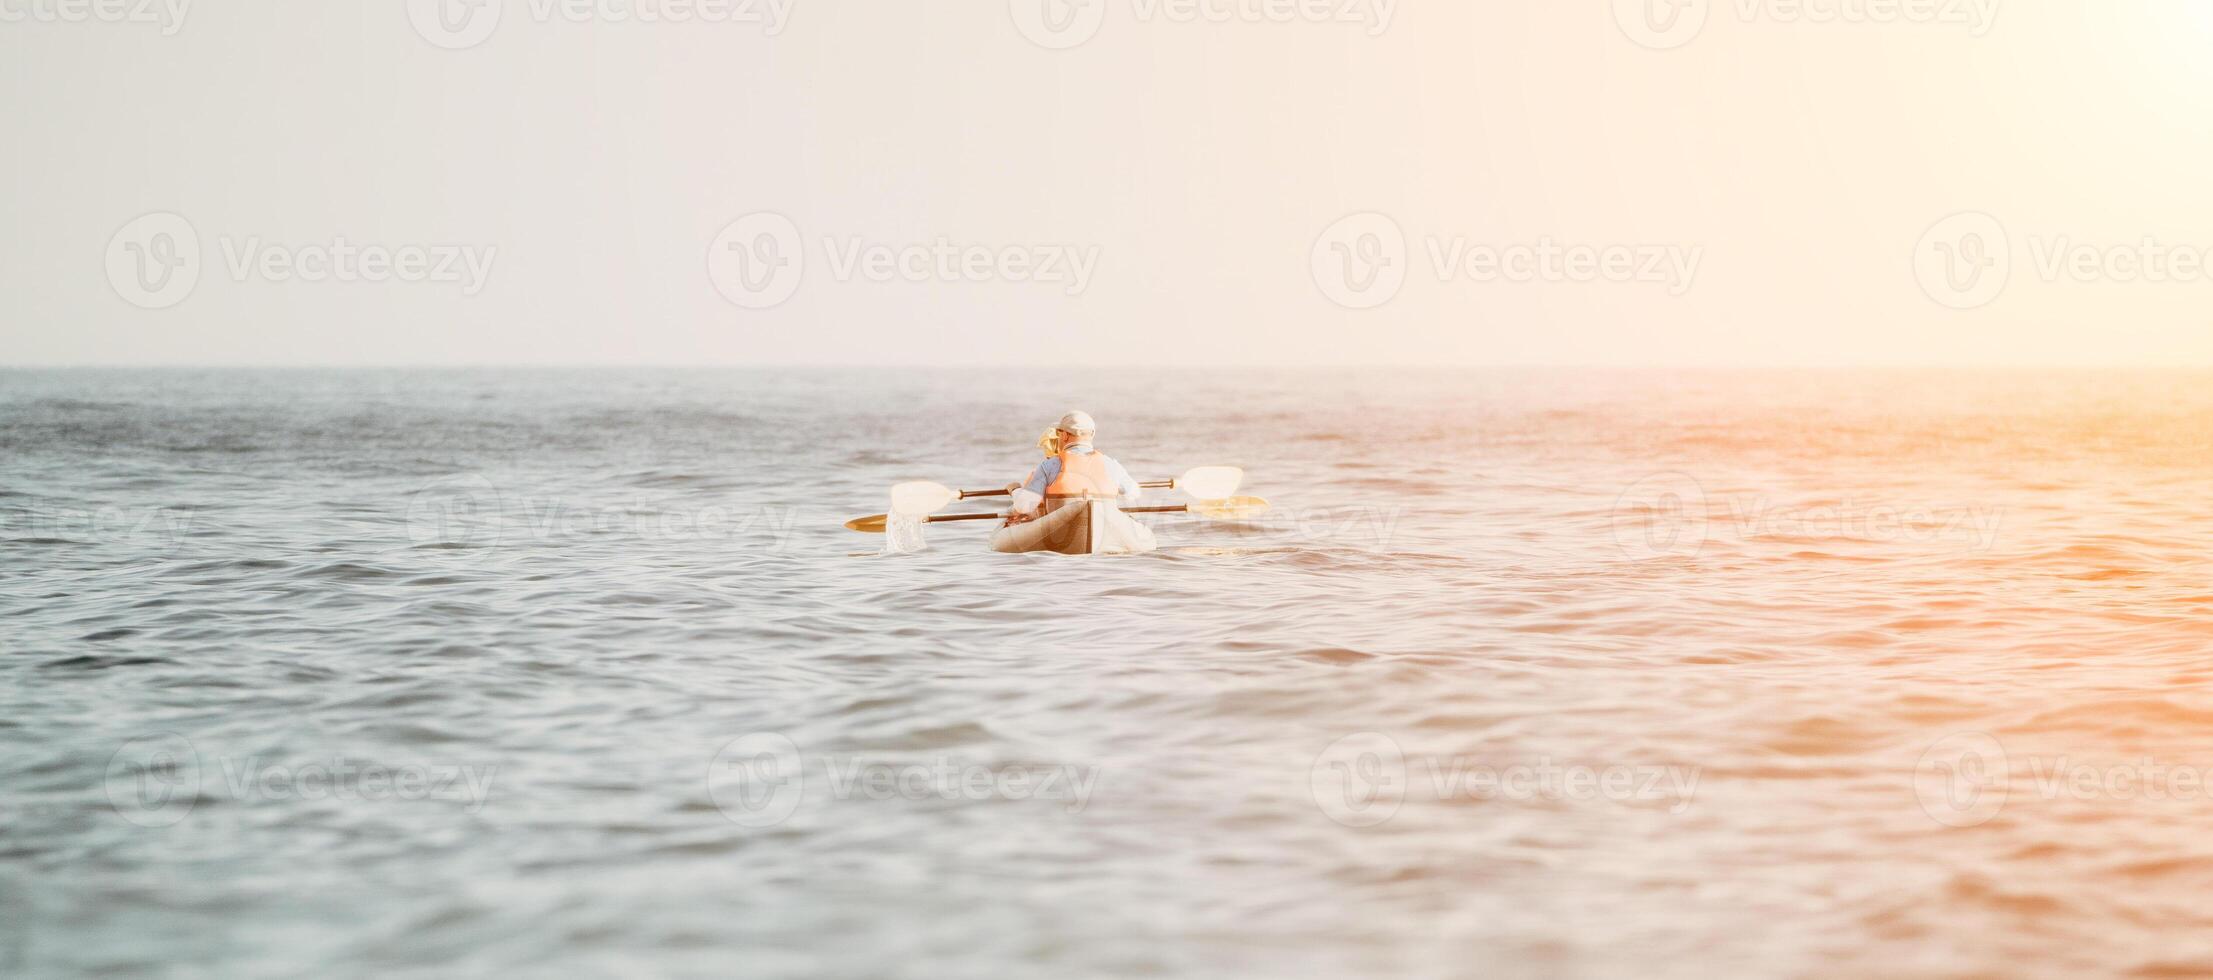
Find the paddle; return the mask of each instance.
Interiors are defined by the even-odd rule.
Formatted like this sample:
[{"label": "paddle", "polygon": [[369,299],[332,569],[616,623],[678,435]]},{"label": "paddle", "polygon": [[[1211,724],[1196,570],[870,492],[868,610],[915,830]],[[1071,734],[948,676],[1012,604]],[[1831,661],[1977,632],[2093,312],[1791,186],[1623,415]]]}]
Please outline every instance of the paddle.
[{"label": "paddle", "polygon": [[[1230,466],[1204,466],[1195,468],[1172,480],[1140,482],[1139,487],[1147,489],[1180,489],[1197,499],[1208,500],[1227,498],[1236,492],[1243,479],[1243,470]],[[951,491],[948,487],[947,492],[955,494],[954,499],[962,500],[979,497],[1008,496],[1012,492],[1005,489]]]},{"label": "paddle", "polygon": [[[932,514],[955,501],[973,497],[1006,496],[1012,493],[1008,490],[957,490],[929,481],[910,481],[893,486],[890,492],[892,512],[913,516]],[[1143,482],[1140,487],[1152,489],[1179,489],[1202,501],[1228,499],[1242,483],[1244,474],[1240,468],[1229,466],[1203,466],[1192,469],[1174,480]],[[847,522],[848,527],[858,530],[855,524],[874,521],[880,531],[887,515],[874,515]]]},{"label": "paddle", "polygon": [[1271,506],[1266,499],[1254,496],[1239,496],[1225,499],[1197,501],[1183,505],[1124,508],[1122,512],[1131,514],[1150,513],[1186,513],[1209,520],[1242,520],[1258,517],[1267,513]]},{"label": "paddle", "polygon": [[[1264,498],[1245,496],[1220,500],[1202,501],[1180,505],[1123,508],[1121,512],[1131,514],[1156,513],[1187,513],[1210,520],[1240,520],[1261,516],[1268,511],[1270,504]],[[889,515],[871,515],[846,522],[845,528],[864,533],[885,533]],[[994,513],[927,516],[925,523],[992,520],[1002,520],[1006,515]]]},{"label": "paddle", "polygon": [[892,513],[919,515],[933,513],[959,498],[956,491],[938,484],[926,481],[914,481],[895,485],[890,492]]}]

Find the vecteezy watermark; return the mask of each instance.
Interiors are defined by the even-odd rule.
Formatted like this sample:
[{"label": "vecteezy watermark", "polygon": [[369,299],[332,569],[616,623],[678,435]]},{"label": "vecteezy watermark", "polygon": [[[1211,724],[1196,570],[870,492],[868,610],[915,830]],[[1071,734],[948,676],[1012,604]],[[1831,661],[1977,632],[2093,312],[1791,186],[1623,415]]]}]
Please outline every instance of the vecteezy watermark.
[{"label": "vecteezy watermark", "polygon": [[805,263],[803,238],[796,224],[787,217],[773,212],[759,212],[739,218],[723,228],[709,245],[706,270],[715,289],[728,301],[746,309],[768,309],[780,305],[795,293],[804,279]]},{"label": "vecteezy watermark", "polygon": [[296,764],[259,758],[222,757],[210,771],[190,739],[178,733],[159,733],[127,740],[109,759],[103,784],[112,809],[129,823],[152,828],[171,826],[185,820],[201,800],[226,793],[232,801],[335,800],[352,802],[435,801],[462,803],[471,815],[480,812],[490,798],[497,769],[493,766],[362,763],[341,756]]},{"label": "vecteezy watermark", "polygon": [[590,25],[595,24],[697,24],[757,28],[764,36],[775,37],[784,31],[796,0],[407,0],[407,16],[418,34],[434,46],[449,50],[461,50],[481,45],[497,31],[510,6],[520,7],[529,19],[538,24]]},{"label": "vecteezy watermark", "polygon": [[709,796],[731,821],[746,827],[769,827],[785,823],[808,799],[926,802],[1043,801],[1067,814],[1078,814],[1088,806],[1102,771],[1099,766],[976,763],[943,755],[926,761],[873,760],[851,755],[816,756],[811,767],[792,738],[779,733],[752,733],[727,742],[708,764],[705,780]]},{"label": "vecteezy watermark", "polygon": [[162,37],[173,37],[182,30],[193,0],[0,0],[0,23],[69,24],[107,24],[157,27]]},{"label": "vecteezy watermark", "polygon": [[[956,242],[945,236],[922,242],[879,242],[856,235],[824,235],[818,242],[831,279],[843,283],[1010,283],[1056,287],[1071,297],[1086,291],[1097,269],[1102,246],[1050,243],[995,245]],[[797,224],[779,213],[756,212],[729,223],[710,242],[707,263],[710,282],[725,299],[747,309],[770,309],[789,299],[802,285],[808,264],[805,241]]]},{"label": "vecteezy watermark", "polygon": [[1705,544],[1711,521],[1704,489],[1693,477],[1673,471],[1645,477],[1624,490],[1617,498],[1610,514],[1610,529],[1618,548],[1626,555],[1638,558],[1696,556]]},{"label": "vecteezy watermark", "polygon": [[506,523],[504,502],[498,489],[486,478],[478,474],[456,474],[437,479],[408,496],[406,515],[408,536],[417,546],[461,549],[488,548],[497,543]]},{"label": "vecteezy watermark", "polygon": [[1943,306],[1961,310],[1978,308],[1996,300],[2004,291],[2011,277],[2011,241],[2005,228],[1995,217],[1979,212],[1964,212],[1944,218],[1927,229],[1916,244],[1913,255],[1914,276],[1926,295]]},{"label": "vecteezy watermark", "polygon": [[105,268],[111,285],[122,299],[144,309],[163,309],[180,303],[194,291],[202,271],[199,235],[187,220],[173,213],[150,213],[131,221],[112,235],[105,252]]},{"label": "vecteezy watermark", "polygon": [[1741,493],[1711,498],[1697,480],[1678,471],[1647,476],[1620,493],[1610,514],[1611,534],[1623,554],[1636,559],[1696,556],[1717,532],[1743,542],[1837,538],[1857,541],[1941,545],[1977,553],[1988,552],[1995,544],[2004,517],[2002,509],[1971,504],[1911,504],[1849,497],[1815,504],[1778,504],[1762,495]]},{"label": "vecteezy watermark", "polygon": [[1372,827],[1391,819],[1403,804],[1407,790],[1406,758],[1396,741],[1376,731],[1350,734],[1331,742],[1316,758],[1309,770],[1309,792],[1316,803],[1331,820],[1350,827]]},{"label": "vecteezy watermark", "polygon": [[[337,235],[328,243],[290,245],[266,242],[260,236],[222,236],[218,240],[223,267],[235,282],[306,283],[392,283],[457,285],[464,296],[475,296],[484,289],[498,252],[498,246],[435,244],[359,244]],[[204,271],[201,237],[190,222],[174,213],[158,212],[141,216],[119,229],[108,242],[104,263],[111,286],[122,299],[144,309],[164,309],[181,304],[192,294]]]},{"label": "vecteezy watermark", "polygon": [[200,759],[192,741],[177,733],[161,733],[132,739],[112,753],[105,772],[104,787],[112,808],[129,822],[147,827],[170,826],[184,819],[198,800],[201,787]]},{"label": "vecteezy watermark", "polygon": [[1925,231],[1914,248],[1913,265],[1916,280],[1929,299],[1955,310],[1977,309],[1999,300],[2014,277],[2019,256],[2027,255],[2033,275],[2044,284],[2201,285],[2213,282],[2213,246],[2163,242],[2148,234],[2130,242],[2084,240],[2071,234],[2029,234],[2016,239],[1999,219],[1984,212],[1965,212],[1942,219]]},{"label": "vecteezy watermark", "polygon": [[2202,803],[2213,800],[2213,764],[2179,765],[2145,756],[2128,762],[2091,763],[2066,756],[2012,756],[1997,738],[1985,732],[1955,732],[1936,740],[1920,755],[1912,775],[1916,800],[1930,818],[1948,827],[1967,828],[1989,822],[2015,799],[2168,803]]},{"label": "vecteezy watermark", "polygon": [[1977,505],[1914,505],[1846,497],[1835,502],[1805,505],[1778,505],[1758,495],[1733,495],[1722,498],[1727,509],[1724,526],[1739,540],[1837,538],[1867,541],[1954,545],[1966,551],[1987,552],[1994,546],[2003,518],[2002,509]]},{"label": "vecteezy watermark", "polygon": [[798,518],[798,511],[788,507],[747,508],[722,504],[675,506],[640,495],[629,500],[584,504],[556,497],[506,494],[480,474],[457,474],[437,479],[407,496],[406,529],[409,540],[419,547],[465,551],[480,555],[504,541],[551,541],[616,536],[637,540],[680,540],[745,541],[750,552],[783,551]]},{"label": "vecteezy watermark", "polygon": [[1494,761],[1458,757],[1421,759],[1411,767],[1396,741],[1385,734],[1370,731],[1347,735],[1331,743],[1319,753],[1309,769],[1309,788],[1316,805],[1334,822],[1351,827],[1374,827],[1391,819],[1410,796],[1422,801],[1473,801],[1664,804],[1671,814],[1680,814],[1691,806],[1702,768],[1667,764],[1590,764],[1563,762],[1545,756],[1533,761]]},{"label": "vecteezy watermark", "polygon": [[120,542],[154,545],[166,549],[178,548],[190,534],[198,513],[194,506],[134,507],[103,506],[99,507],[27,508],[0,510],[0,529],[22,537],[49,539],[85,544]]},{"label": "vecteezy watermark", "polygon": [[[1390,28],[1399,0],[1127,0],[1133,19],[1141,24],[1216,25],[1238,24],[1268,26],[1303,24],[1359,27],[1369,37],[1378,37]],[[1080,46],[1098,34],[1111,0],[1009,0],[1009,14],[1019,33],[1034,44],[1054,51]]]},{"label": "vecteezy watermark", "polygon": [[1699,37],[1717,10],[1749,25],[1892,25],[1931,26],[1963,29],[1976,39],[1987,35],[1995,26],[1999,0],[1612,0],[1617,27],[1632,41],[1651,50],[1668,50],[1685,46]]},{"label": "vecteezy watermark", "polygon": [[[1469,235],[1428,235],[1421,240],[1425,265],[1439,282],[1489,284],[1614,284],[1664,287],[1669,296],[1681,296],[1692,287],[1704,255],[1703,245],[1667,244],[1600,244],[1563,242],[1546,235],[1530,242],[1480,242]],[[1361,212],[1339,219],[1322,232],[1309,251],[1309,271],[1323,295],[1340,306],[1357,310],[1378,307],[1392,300],[1404,285],[1412,262],[1405,233],[1395,219],[1378,212]]]}]

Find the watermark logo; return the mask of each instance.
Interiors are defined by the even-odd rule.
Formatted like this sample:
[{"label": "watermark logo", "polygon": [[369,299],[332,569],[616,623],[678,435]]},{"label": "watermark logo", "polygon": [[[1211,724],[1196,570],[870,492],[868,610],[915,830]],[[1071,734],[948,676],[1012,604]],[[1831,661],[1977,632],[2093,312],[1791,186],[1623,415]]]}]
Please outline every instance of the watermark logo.
[{"label": "watermark logo", "polygon": [[778,733],[754,733],[736,738],[723,746],[709,765],[706,779],[710,796],[726,817],[741,826],[758,828],[780,825],[794,813],[805,796],[804,770],[798,747],[792,739]]},{"label": "watermark logo", "polygon": [[1095,35],[1103,23],[1107,0],[1009,0],[1010,16],[1018,31],[1032,43],[1050,50],[1063,50],[1082,45]]},{"label": "watermark logo", "polygon": [[1348,309],[1361,310],[1376,308],[1396,297],[1407,277],[1408,259],[1406,237],[1396,220],[1377,212],[1361,212],[1337,220],[1316,239],[1310,251],[1310,271],[1321,292],[1333,302]]},{"label": "watermark logo", "polygon": [[731,821],[748,828],[772,827],[788,821],[806,799],[926,802],[1055,801],[1066,814],[1080,813],[1089,803],[1102,770],[1096,766],[1018,764],[989,766],[944,756],[925,761],[883,761],[850,756],[817,757],[813,774],[794,740],[777,733],[753,733],[728,742],[709,764],[706,779],[709,795]]},{"label": "watermark logo", "polygon": [[1670,50],[1690,43],[1703,31],[1710,13],[1710,0],[1613,0],[1616,23],[1630,40],[1651,50]]},{"label": "watermark logo", "polygon": [[1947,217],[1931,226],[1916,244],[1913,256],[1915,277],[1924,293],[1937,303],[1956,310],[1976,309],[1994,302],[2005,290],[2011,278],[2012,254],[2010,239],[2004,225],[1991,215],[1979,212],[1964,212]]},{"label": "watermark logo", "polygon": [[1988,552],[1995,544],[2004,515],[2002,509],[1972,505],[1925,505],[1862,501],[1851,498],[1803,506],[1777,506],[1760,496],[1734,495],[1725,499],[1728,514],[1726,526],[1738,540],[1832,538],[1871,542],[1900,542],[1953,545],[1971,552]]},{"label": "watermark logo", "polygon": [[[856,235],[826,235],[820,238],[821,265],[835,282],[885,284],[964,284],[1001,283],[1055,287],[1070,297],[1086,291],[1098,268],[1102,247],[1057,243],[998,245],[956,242],[944,236],[921,242],[878,242]],[[770,309],[788,300],[800,287],[812,262],[806,254],[806,242],[795,222],[774,212],[757,212],[728,224],[709,245],[708,275],[716,290],[729,302],[747,309]]]},{"label": "watermark logo", "polygon": [[433,482],[410,495],[407,510],[407,529],[410,540],[419,546],[453,548],[488,548],[497,543],[502,529],[503,507],[499,491],[487,478],[476,474],[457,474]]},{"label": "watermark logo", "polygon": [[363,763],[342,756],[295,765],[269,761],[256,757],[223,759],[223,786],[233,800],[272,801],[418,802],[435,801],[461,804],[468,814],[479,814],[488,803],[497,773],[497,766]]},{"label": "watermark logo", "polygon": [[997,282],[1058,286],[1067,297],[1084,293],[1097,269],[1102,247],[1055,243],[1002,246],[957,243],[943,237],[926,242],[892,244],[867,241],[857,236],[825,236],[823,245],[832,277],[838,282],[907,283],[980,283]]},{"label": "watermark logo", "polygon": [[2045,284],[2094,285],[2201,285],[2213,281],[2213,247],[2163,242],[2149,234],[2129,243],[2085,240],[2071,234],[2011,234],[2005,224],[1987,213],[1967,212],[1945,218],[1928,228],[1914,248],[1914,270],[1917,283],[1932,300],[1954,310],[1971,310],[1995,303],[2023,271]]},{"label": "watermark logo", "polygon": [[1375,827],[1393,818],[1408,798],[1434,802],[1473,801],[1568,803],[1603,803],[1664,806],[1672,815],[1688,810],[1703,772],[1699,767],[1656,764],[1582,764],[1541,757],[1533,761],[1500,761],[1453,757],[1423,757],[1411,763],[1390,736],[1371,731],[1345,736],[1321,751],[1310,769],[1310,790],[1318,808],[1335,823],[1354,828]]},{"label": "watermark logo", "polygon": [[1938,739],[1918,759],[1913,774],[1914,793],[1925,814],[1945,827],[1966,828],[1986,824],[2008,806],[2022,801],[2094,803],[2173,804],[2190,814],[2198,813],[2213,796],[2213,767],[2198,763],[2181,765],[2147,756],[2131,761],[2086,761],[2064,756],[2023,755],[2009,752],[1996,737],[1984,732],[1955,732]]},{"label": "watermark logo", "polygon": [[328,243],[314,243],[296,246],[266,242],[258,236],[225,236],[220,237],[225,266],[234,281],[244,283],[258,279],[273,283],[305,282],[388,283],[459,285],[462,296],[476,296],[485,289],[499,250],[496,245],[406,244],[390,247],[379,244],[357,244],[340,235]]},{"label": "watermark logo", "polygon": [[[1662,286],[1670,296],[1681,296],[1691,289],[1704,258],[1704,246],[1681,244],[1604,244],[1565,242],[1546,236],[1527,242],[1482,242],[1465,235],[1429,234],[1420,239],[1428,270],[1440,283],[1511,284],[1612,284]],[[1310,251],[1310,272],[1325,297],[1348,309],[1369,309],[1391,301],[1405,283],[1411,263],[1406,236],[1394,218],[1369,211],[1339,219],[1323,232]]]},{"label": "watermark logo", "polygon": [[602,497],[586,502],[554,497],[505,493],[483,476],[471,473],[441,477],[406,497],[406,532],[417,547],[454,551],[458,561],[476,561],[488,556],[495,546],[511,542],[547,542],[618,537],[641,541],[708,541],[741,542],[746,553],[784,552],[798,521],[799,509],[788,507],[752,507],[719,503],[720,496],[633,493],[628,498]]},{"label": "watermark logo", "polygon": [[1705,492],[1697,480],[1678,471],[1648,476],[1627,488],[1617,498],[1610,515],[1611,532],[1620,551],[1633,558],[1695,557],[1706,543],[1710,523]]},{"label": "watermark logo", "polygon": [[[1331,24],[1363,27],[1370,38],[1388,31],[1399,0],[1129,0],[1132,18],[1140,24],[1167,23],[1182,25],[1258,25]],[[1050,50],[1063,50],[1084,44],[1098,33],[1109,0],[1009,0],[1009,13],[1019,32],[1033,43]]]},{"label": "watermark logo", "polygon": [[31,508],[0,514],[0,528],[27,536],[92,544],[124,542],[170,550],[180,547],[190,535],[198,514],[195,506],[154,508],[105,506],[96,508]]},{"label": "watermark logo", "polygon": [[417,33],[432,45],[448,50],[464,50],[485,43],[497,29],[503,17],[505,0],[407,0],[407,10],[410,21]]},{"label": "watermark logo", "polygon": [[1898,25],[1964,28],[1971,37],[1982,38],[1994,28],[1999,0],[1613,0],[1616,25],[1633,42],[1648,49],[1662,51],[1684,47],[1699,37],[1717,10],[1731,15],[1743,24],[1758,26]]},{"label": "watermark logo", "polygon": [[172,732],[131,738],[112,755],[106,771],[106,792],[112,809],[130,823],[149,828],[171,827],[185,819],[205,792],[228,793],[229,799],[243,801],[300,800],[388,801],[447,800],[466,804],[470,813],[479,812],[489,799],[496,767],[359,763],[342,757],[300,765],[272,763],[259,758],[221,758],[219,781],[204,780],[201,757],[190,739]]},{"label": "watermark logo", "polygon": [[1331,820],[1348,827],[1363,828],[1377,826],[1393,817],[1402,805],[1407,789],[1407,772],[1404,754],[1396,742],[1387,735],[1373,731],[1351,734],[1334,741],[1317,756],[1310,768],[1309,789],[1315,803]]},{"label": "watermark logo", "polygon": [[[340,235],[330,242],[296,246],[268,243],[258,236],[218,236],[223,268],[235,282],[307,282],[458,284],[464,296],[474,296],[483,290],[497,256],[497,246],[357,244]],[[202,275],[204,264],[200,237],[191,222],[172,212],[155,212],[136,219],[117,231],[106,246],[105,267],[112,289],[127,302],[146,309],[167,309],[191,297]]]},{"label": "watermark logo", "polygon": [[190,740],[176,733],[158,733],[128,740],[112,754],[105,771],[105,790],[112,809],[130,823],[149,828],[169,827],[188,817],[199,797],[202,783],[199,754]]},{"label": "watermark logo", "polygon": [[714,287],[726,300],[742,308],[758,310],[774,308],[789,299],[802,284],[805,268],[804,250],[799,229],[788,217],[772,212],[756,212],[733,221],[716,236],[709,247],[708,272]]},{"label": "watermark logo", "polygon": [[[786,25],[795,0],[522,0],[522,13],[537,24],[686,24],[739,25],[760,28],[765,36],[778,36]],[[432,45],[449,50],[462,50],[484,44],[501,25],[509,0],[408,0],[408,16],[417,33]]]},{"label": "watermark logo", "polygon": [[0,23],[155,25],[162,37],[172,37],[182,31],[193,0],[0,0]]},{"label": "watermark logo", "polygon": [[165,309],[181,303],[192,294],[200,278],[202,266],[200,239],[190,222],[177,214],[157,211],[142,216],[121,227],[111,238],[106,248],[105,267],[109,281],[118,296],[138,307],[151,310]]},{"label": "watermark logo", "polygon": [[1994,736],[1981,732],[1951,733],[1930,746],[1917,761],[1913,778],[1915,796],[1924,812],[1942,825],[1957,828],[1976,826],[1991,820],[2005,806],[2010,790],[2010,766],[2003,747]]},{"label": "watermark logo", "polygon": [[1623,554],[1633,558],[1693,557],[1712,540],[1805,542],[1832,540],[1920,545],[1985,554],[1995,546],[2004,518],[2003,509],[1968,503],[1905,503],[1845,496],[1808,503],[1778,503],[1761,494],[1737,493],[1710,497],[1695,478],[1677,471],[1652,475],[1634,483],[1618,497],[1610,515],[1612,536]]},{"label": "watermark logo", "polygon": [[1691,289],[1703,259],[1704,246],[1675,244],[1598,244],[1561,242],[1546,236],[1532,243],[1477,243],[1462,235],[1447,239],[1431,235],[1426,241],[1426,250],[1436,277],[1445,283],[1460,280],[1477,283],[1638,284],[1664,286],[1669,296],[1681,296]]}]

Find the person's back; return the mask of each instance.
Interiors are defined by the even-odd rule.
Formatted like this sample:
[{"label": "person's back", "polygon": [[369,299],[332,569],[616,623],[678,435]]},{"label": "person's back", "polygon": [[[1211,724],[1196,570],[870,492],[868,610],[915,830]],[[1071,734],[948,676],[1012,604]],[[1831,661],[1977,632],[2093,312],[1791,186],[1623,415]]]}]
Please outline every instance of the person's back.
[{"label": "person's back", "polygon": [[1142,490],[1119,463],[1093,447],[1097,427],[1089,415],[1080,411],[1070,411],[1058,423],[1059,452],[1040,465],[1023,484],[1013,488],[1013,512],[1010,524],[1037,517],[1041,503],[1048,514],[1063,501],[1074,499],[1111,499],[1126,503],[1138,499]]}]

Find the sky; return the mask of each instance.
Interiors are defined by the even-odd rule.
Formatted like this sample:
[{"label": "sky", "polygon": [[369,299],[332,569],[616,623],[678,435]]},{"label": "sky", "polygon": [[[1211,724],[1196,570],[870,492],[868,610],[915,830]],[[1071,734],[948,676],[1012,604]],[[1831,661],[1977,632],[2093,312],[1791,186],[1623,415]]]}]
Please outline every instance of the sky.
[{"label": "sky", "polygon": [[2213,5],[2199,0],[1579,0],[968,0],[397,0],[360,4],[232,0],[0,0],[0,365],[1000,365],[2213,366]]}]

